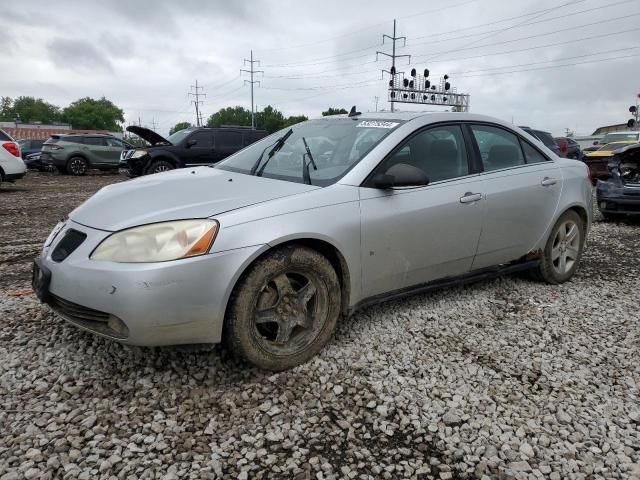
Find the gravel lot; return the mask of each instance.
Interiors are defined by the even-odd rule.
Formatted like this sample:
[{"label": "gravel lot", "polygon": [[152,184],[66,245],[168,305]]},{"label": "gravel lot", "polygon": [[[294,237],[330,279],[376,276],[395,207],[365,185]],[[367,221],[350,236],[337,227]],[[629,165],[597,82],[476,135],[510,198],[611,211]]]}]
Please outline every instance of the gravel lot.
[{"label": "gravel lot", "polygon": [[640,223],[594,223],[582,266],[571,283],[550,287],[514,276],[374,306],[339,324],[334,340],[316,359],[294,370],[272,375],[236,361],[224,348],[207,346],[148,349],[127,347],[98,338],[67,325],[39,304],[28,290],[30,263],[55,222],[100,187],[121,179],[111,174],[76,178],[34,173],[21,182],[0,189],[0,479],[37,478],[93,479],[262,478],[640,478],[640,318],[638,314],[640,263]]}]

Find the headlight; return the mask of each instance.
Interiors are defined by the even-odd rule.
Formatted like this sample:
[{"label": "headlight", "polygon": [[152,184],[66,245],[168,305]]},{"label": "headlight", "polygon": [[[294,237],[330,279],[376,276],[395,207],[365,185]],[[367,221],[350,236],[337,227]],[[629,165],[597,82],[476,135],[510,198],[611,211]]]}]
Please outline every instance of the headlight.
[{"label": "headlight", "polygon": [[90,259],[125,263],[161,262],[202,255],[207,253],[218,231],[218,222],[210,219],[201,219],[199,220],[187,220],[167,222],[145,225],[114,233],[101,242],[91,255]]},{"label": "headlight", "polygon": [[147,155],[147,151],[145,150],[136,150],[130,158],[139,158],[144,156]]}]

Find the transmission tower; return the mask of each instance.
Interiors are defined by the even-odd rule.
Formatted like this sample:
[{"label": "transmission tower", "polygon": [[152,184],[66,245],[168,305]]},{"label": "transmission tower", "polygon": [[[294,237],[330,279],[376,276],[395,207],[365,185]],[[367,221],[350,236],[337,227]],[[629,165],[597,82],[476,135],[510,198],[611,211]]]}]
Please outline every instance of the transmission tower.
[{"label": "transmission tower", "polygon": [[250,84],[251,92],[251,125],[252,129],[255,129],[255,118],[254,95],[254,83],[260,85],[260,81],[254,80],[254,75],[258,73],[264,74],[264,71],[260,70],[255,70],[254,66],[256,65],[259,66],[260,60],[253,60],[253,52],[251,49],[250,54],[250,59],[244,59],[244,65],[250,64],[250,70],[243,69],[239,69],[241,73],[250,73],[250,80],[244,80],[244,84]]},{"label": "transmission tower", "polygon": [[191,85],[191,90],[195,89],[195,93],[189,92],[188,96],[194,96],[196,100],[192,100],[192,102],[195,106],[196,118],[196,123],[199,128],[201,125],[201,117],[199,107],[203,102],[198,98],[202,96],[207,96],[199,91],[205,87],[198,86],[198,82],[196,79],[195,85]]},{"label": "transmission tower", "polygon": [[[396,74],[405,72],[396,72],[396,58],[408,57],[410,63],[411,55],[396,55],[396,41],[401,40],[403,41],[403,46],[407,45],[406,44],[406,37],[396,37],[396,19],[394,19],[393,24],[393,37],[383,33],[383,45],[386,38],[392,41],[392,53],[390,54],[385,52],[377,51],[376,54],[376,61],[379,55],[383,55],[392,58],[392,65],[390,70],[382,69],[382,75],[387,72],[394,80]],[[394,102],[392,99],[390,102],[391,112],[394,112]]]}]

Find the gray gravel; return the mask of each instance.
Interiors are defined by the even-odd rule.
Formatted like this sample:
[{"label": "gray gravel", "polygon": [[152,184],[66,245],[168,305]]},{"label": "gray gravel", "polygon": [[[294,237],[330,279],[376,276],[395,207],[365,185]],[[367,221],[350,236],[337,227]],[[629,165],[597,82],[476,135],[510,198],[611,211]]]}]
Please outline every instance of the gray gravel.
[{"label": "gray gravel", "polygon": [[236,361],[224,348],[207,346],[152,349],[125,347],[76,330],[51,314],[30,295],[8,296],[27,284],[25,279],[0,294],[0,480],[27,478],[99,479],[323,478],[640,478],[640,317],[638,313],[640,262],[640,223],[595,223],[581,269],[573,281],[555,288],[515,276],[432,293],[370,308],[339,325],[333,342],[314,360],[294,370],[272,375]]}]

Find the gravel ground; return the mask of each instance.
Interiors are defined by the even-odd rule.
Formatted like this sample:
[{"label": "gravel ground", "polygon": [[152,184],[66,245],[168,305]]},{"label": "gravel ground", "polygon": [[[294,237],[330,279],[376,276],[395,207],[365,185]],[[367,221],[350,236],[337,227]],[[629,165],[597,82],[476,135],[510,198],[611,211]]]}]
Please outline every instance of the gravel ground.
[{"label": "gravel ground", "polygon": [[35,174],[0,193],[0,479],[37,478],[91,479],[322,478],[640,478],[640,321],[638,310],[640,223],[594,223],[581,268],[572,281],[559,287],[538,284],[521,277],[507,277],[374,306],[339,324],[334,340],[316,359],[293,370],[275,375],[264,373],[234,359],[223,348],[206,346],[150,349],[127,347],[92,336],[68,325],[41,306],[28,291],[30,261],[56,221],[99,187],[118,180],[116,175],[93,175],[81,179]]}]

